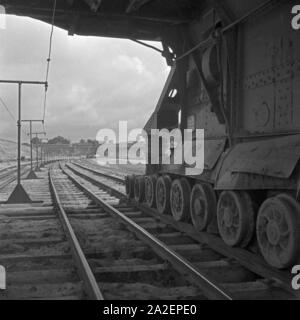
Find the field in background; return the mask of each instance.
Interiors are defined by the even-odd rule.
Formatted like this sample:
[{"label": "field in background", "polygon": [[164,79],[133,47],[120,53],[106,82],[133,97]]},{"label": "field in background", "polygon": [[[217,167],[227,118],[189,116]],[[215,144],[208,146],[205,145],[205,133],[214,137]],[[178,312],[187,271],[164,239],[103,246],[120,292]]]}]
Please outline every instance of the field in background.
[{"label": "field in background", "polygon": [[[0,168],[5,167],[9,164],[11,163],[13,166],[16,162],[17,154],[17,144],[16,142],[4,139],[0,139]],[[30,149],[28,146],[22,145],[22,156],[23,156],[27,159],[31,158],[30,157]]]}]

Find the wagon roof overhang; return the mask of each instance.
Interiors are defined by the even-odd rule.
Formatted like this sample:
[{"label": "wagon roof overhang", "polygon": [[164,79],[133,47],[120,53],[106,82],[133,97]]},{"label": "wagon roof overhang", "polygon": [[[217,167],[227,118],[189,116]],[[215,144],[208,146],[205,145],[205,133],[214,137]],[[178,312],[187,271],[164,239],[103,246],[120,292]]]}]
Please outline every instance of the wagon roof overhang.
[{"label": "wagon roof overhang", "polygon": [[[161,40],[164,32],[171,28],[189,23],[199,15],[206,1],[183,0],[175,1],[147,0],[57,0],[55,19],[54,26],[67,30],[71,35],[75,34],[89,36],[97,36],[146,40],[157,41]],[[54,0],[4,0],[0,2],[5,8],[7,14],[26,16],[43,21],[51,24],[53,12]]]}]

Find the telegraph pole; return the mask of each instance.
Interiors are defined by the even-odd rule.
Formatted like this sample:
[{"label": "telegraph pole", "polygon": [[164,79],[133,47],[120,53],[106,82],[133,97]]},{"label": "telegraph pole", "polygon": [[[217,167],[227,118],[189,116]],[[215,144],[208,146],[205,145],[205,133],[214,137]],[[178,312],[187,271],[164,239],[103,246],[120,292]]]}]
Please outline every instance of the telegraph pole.
[{"label": "telegraph pole", "polygon": [[[41,159],[40,163],[41,163],[40,167],[44,167],[45,165],[46,160],[45,159],[45,152],[46,154],[44,146],[46,145],[46,143],[42,141],[41,142],[41,156],[40,160]],[[45,140],[47,140],[46,138]]]},{"label": "telegraph pole", "polygon": [[[40,171],[39,166],[39,156],[38,149],[39,145],[40,144],[36,143],[36,168],[35,172],[39,172]],[[36,141],[38,141],[38,137],[41,135],[44,135],[45,137],[46,133],[47,132],[36,132],[31,134],[36,136]]]},{"label": "telegraph pole", "polygon": [[31,170],[29,174],[26,179],[30,180],[31,179],[38,179],[38,178],[35,173],[33,169],[33,152],[32,135],[32,124],[35,123],[40,123],[44,124],[44,120],[22,120],[22,122],[25,122],[30,124],[30,134],[29,132],[30,139],[30,150],[31,166]]},{"label": "telegraph pole", "polygon": [[18,131],[18,167],[17,171],[18,175],[17,180],[17,185],[6,203],[9,204],[18,204],[33,203],[25,190],[21,184],[21,125],[22,119],[21,115],[22,91],[22,85],[43,85],[46,89],[48,85],[48,82],[34,81],[11,80],[0,80],[0,83],[11,84],[18,84],[18,119],[17,123]]}]

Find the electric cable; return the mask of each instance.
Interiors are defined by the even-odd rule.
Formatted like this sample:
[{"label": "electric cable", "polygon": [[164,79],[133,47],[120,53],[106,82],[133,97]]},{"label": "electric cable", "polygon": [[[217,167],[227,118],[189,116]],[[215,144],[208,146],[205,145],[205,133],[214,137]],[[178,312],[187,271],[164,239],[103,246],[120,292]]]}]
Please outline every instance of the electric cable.
[{"label": "electric cable", "polygon": [[57,0],[54,0],[54,4],[53,9],[51,24],[51,29],[49,43],[49,48],[47,61],[46,74],[45,83],[46,81],[44,100],[44,104],[43,121],[45,122],[46,113],[47,103],[48,82],[50,67],[51,58],[52,50],[53,36],[54,30],[54,26],[56,10]]}]

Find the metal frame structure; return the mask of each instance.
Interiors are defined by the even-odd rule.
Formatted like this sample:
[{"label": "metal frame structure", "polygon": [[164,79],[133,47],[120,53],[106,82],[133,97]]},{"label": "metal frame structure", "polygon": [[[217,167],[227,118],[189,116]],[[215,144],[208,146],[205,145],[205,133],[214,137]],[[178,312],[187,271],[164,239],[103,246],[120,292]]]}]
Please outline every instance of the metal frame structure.
[{"label": "metal frame structure", "polygon": [[18,131],[18,142],[17,171],[18,176],[17,181],[17,185],[7,201],[7,204],[13,204],[32,203],[30,198],[26,192],[21,184],[21,133],[22,113],[21,115],[22,107],[21,109],[22,103],[22,85],[44,85],[46,89],[48,85],[47,82],[35,81],[12,80],[0,80],[0,83],[9,84],[18,84],[18,119],[17,123]]},{"label": "metal frame structure", "polygon": [[40,123],[44,124],[44,120],[22,120],[22,122],[26,122],[30,124],[30,134],[29,132],[30,140],[30,150],[31,166],[31,170],[29,174],[26,179],[30,180],[37,179],[37,177],[33,169],[33,152],[32,135],[33,135],[32,130],[32,123]]},{"label": "metal frame structure", "polygon": [[[36,166],[35,171],[38,172],[40,171],[39,164],[39,156],[38,151],[39,145],[40,144],[36,143]],[[45,136],[46,134],[46,132],[36,132],[31,134],[35,135],[35,136],[38,140],[38,136],[43,135]]]}]

